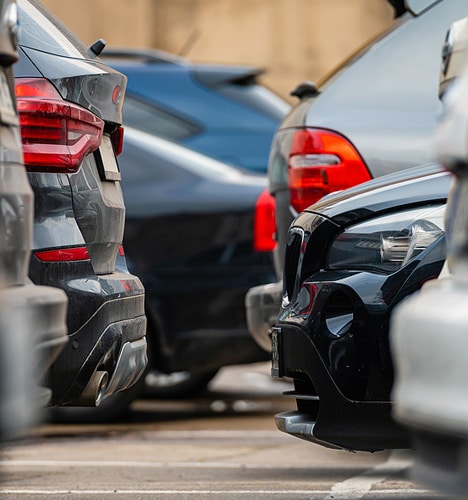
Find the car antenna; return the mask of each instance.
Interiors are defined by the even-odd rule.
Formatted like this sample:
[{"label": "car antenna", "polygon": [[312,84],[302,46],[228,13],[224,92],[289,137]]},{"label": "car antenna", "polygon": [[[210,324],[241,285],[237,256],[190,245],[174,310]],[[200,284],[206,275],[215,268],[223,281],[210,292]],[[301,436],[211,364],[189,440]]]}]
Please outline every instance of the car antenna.
[{"label": "car antenna", "polygon": [[106,41],[101,38],[97,40],[88,48],[88,54],[94,57],[99,56],[102,52],[106,45]]},{"label": "car antenna", "polygon": [[297,97],[300,99],[307,97],[314,97],[320,94],[315,83],[310,81],[305,81],[300,84],[292,91],[290,93],[291,96]]}]

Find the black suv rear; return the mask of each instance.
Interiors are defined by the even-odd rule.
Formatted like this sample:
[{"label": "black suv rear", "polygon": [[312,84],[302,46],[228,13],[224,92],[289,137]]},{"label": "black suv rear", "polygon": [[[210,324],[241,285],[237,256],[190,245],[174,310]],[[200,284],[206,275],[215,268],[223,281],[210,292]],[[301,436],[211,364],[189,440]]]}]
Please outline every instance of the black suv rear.
[{"label": "black suv rear", "polygon": [[68,296],[69,304],[67,323],[70,340],[51,369],[49,384],[53,391],[51,405],[91,406],[99,404],[102,399],[135,384],[146,366],[146,318],[144,312],[144,289],[139,279],[128,272],[122,247],[125,212],[116,157],[122,146],[121,110],[127,78],[98,61],[95,54],[75,38],[35,0],[18,0],[21,29],[20,59],[16,69],[16,88],[26,168],[35,197],[33,252],[30,268],[30,277],[34,282],[62,288]]}]

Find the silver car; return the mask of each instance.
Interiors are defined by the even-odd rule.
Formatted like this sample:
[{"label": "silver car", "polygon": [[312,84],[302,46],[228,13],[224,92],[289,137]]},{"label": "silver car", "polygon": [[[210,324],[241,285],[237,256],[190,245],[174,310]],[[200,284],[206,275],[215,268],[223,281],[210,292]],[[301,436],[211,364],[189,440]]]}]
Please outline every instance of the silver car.
[{"label": "silver car", "polygon": [[47,404],[51,396],[51,390],[46,386],[45,377],[49,368],[67,341],[65,318],[67,307],[67,298],[63,291],[47,286],[36,286],[29,281],[28,274],[32,240],[34,197],[25,171],[14,88],[12,64],[17,61],[17,8],[15,0],[0,0],[0,221],[0,440],[15,438],[36,421],[38,408]]}]

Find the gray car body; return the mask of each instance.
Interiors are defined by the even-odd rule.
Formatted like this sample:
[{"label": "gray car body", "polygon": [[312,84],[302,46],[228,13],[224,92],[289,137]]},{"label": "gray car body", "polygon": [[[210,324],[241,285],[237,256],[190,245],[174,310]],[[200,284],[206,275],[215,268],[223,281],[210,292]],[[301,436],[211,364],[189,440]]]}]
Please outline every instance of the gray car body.
[{"label": "gray car body", "polygon": [[[437,120],[442,108],[438,98],[441,51],[446,33],[452,22],[468,15],[468,3],[464,0],[443,0],[436,2],[411,2],[418,15],[408,12],[398,19],[390,29],[356,55],[348,60],[319,87],[317,96],[304,98],[288,115],[279,127],[272,146],[272,156],[279,145],[286,157],[285,170],[274,172],[270,161],[269,179],[270,189],[277,199],[279,251],[279,277],[282,272],[283,243],[289,226],[296,214],[290,210],[287,177],[288,133],[298,128],[306,127],[321,128],[336,131],[348,139],[360,154],[373,178],[418,165],[435,161],[433,141]],[[285,219],[281,213],[289,214]]]}]

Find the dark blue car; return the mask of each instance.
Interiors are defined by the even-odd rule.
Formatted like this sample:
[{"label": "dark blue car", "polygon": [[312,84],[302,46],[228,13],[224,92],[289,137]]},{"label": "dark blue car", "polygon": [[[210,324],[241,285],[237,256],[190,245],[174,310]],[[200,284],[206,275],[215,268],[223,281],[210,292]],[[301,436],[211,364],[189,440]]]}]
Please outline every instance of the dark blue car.
[{"label": "dark blue car", "polygon": [[270,146],[273,135],[279,124],[289,110],[289,104],[257,82],[262,70],[244,66],[192,63],[182,58],[156,50],[107,50],[101,55],[108,64],[128,76],[128,83],[123,112],[124,124],[181,144],[206,155],[257,173],[266,173]]}]

